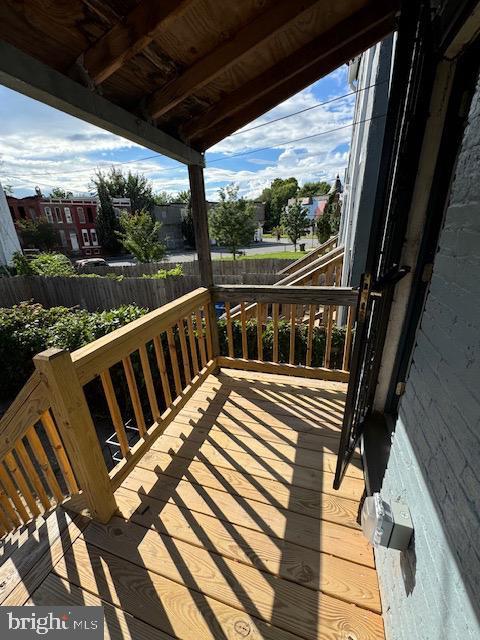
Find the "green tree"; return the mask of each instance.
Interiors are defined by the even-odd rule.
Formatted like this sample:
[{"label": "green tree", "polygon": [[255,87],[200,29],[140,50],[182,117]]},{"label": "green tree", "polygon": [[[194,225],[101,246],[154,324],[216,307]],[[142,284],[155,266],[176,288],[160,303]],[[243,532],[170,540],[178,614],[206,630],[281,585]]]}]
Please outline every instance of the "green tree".
[{"label": "green tree", "polygon": [[3,185],[3,189],[5,194],[11,196],[15,195],[14,194],[14,190],[12,185],[8,184],[7,185]]},{"label": "green tree", "polygon": [[159,233],[162,226],[160,222],[155,222],[148,211],[141,211],[131,215],[125,212],[121,214],[119,220],[122,231],[117,231],[116,234],[127,251],[133,254],[138,261],[142,263],[148,263],[160,260],[165,256],[166,251],[165,247],[159,240]]},{"label": "green tree", "polygon": [[30,248],[36,248],[44,251],[48,251],[58,245],[58,239],[56,233],[45,217],[42,217],[37,220],[32,220],[28,219],[16,221],[16,225],[21,235],[24,246]]},{"label": "green tree", "polygon": [[332,234],[330,222],[330,217],[326,211],[318,218],[315,229],[318,240],[322,244],[328,240]]},{"label": "green tree", "polygon": [[285,208],[281,218],[282,226],[293,244],[296,252],[297,241],[306,233],[308,233],[311,227],[307,209],[297,202]]},{"label": "green tree", "polygon": [[274,227],[279,225],[282,213],[287,204],[289,199],[295,197],[298,191],[298,182],[296,178],[291,177],[286,179],[275,178],[269,187],[263,190],[260,198],[265,204],[265,231],[269,231]]},{"label": "green tree", "polygon": [[60,187],[55,187],[51,190],[49,198],[65,199],[69,199],[73,197],[73,192],[64,190]]},{"label": "green tree", "polygon": [[254,215],[254,208],[253,204],[243,199],[238,197],[238,187],[232,184],[219,190],[220,202],[209,212],[209,225],[211,234],[216,240],[218,244],[228,247],[233,255],[235,261],[237,251],[239,247],[252,241],[256,227]]},{"label": "green tree", "polygon": [[182,233],[188,246],[192,248],[196,248],[196,238],[193,217],[190,190],[186,191],[180,192],[177,195],[177,201],[184,203],[186,206],[184,211],[182,214]]},{"label": "green tree", "polygon": [[152,185],[145,176],[139,173],[133,173],[129,171],[125,174],[119,169],[112,167],[108,173],[105,173],[100,170],[96,172],[93,182],[98,194],[98,181],[102,181],[110,198],[118,197],[121,198],[129,198],[132,212],[146,210],[151,212],[155,203],[155,198],[152,192]]},{"label": "green tree", "polygon": [[331,230],[331,235],[335,235],[339,231],[341,211],[341,203],[339,199],[336,191],[330,195],[325,208],[325,212],[328,216],[329,221]]},{"label": "green tree", "polygon": [[96,229],[101,246],[107,251],[113,253],[119,250],[119,244],[116,233],[119,229],[119,225],[112,203],[110,189],[111,186],[103,172],[97,171],[92,181],[99,201],[99,207],[96,222]]},{"label": "green tree", "polygon": [[328,182],[320,181],[316,182],[307,182],[300,188],[298,192],[297,197],[310,197],[327,194],[330,190],[330,186]]},{"label": "green tree", "polygon": [[169,193],[165,191],[161,191],[153,195],[154,200],[154,204],[159,206],[168,204],[172,202],[173,200],[172,194]]}]

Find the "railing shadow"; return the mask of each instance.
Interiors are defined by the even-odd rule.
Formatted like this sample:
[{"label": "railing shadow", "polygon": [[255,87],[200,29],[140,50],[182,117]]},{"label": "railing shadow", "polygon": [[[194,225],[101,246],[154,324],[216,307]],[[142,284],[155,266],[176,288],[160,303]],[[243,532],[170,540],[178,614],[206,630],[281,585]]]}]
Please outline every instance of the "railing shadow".
[{"label": "railing shadow", "polygon": [[[269,397],[278,403],[294,392],[258,384],[259,398],[252,394],[248,384],[234,387],[239,397],[231,398],[228,382],[218,382],[221,392],[215,390],[217,382],[207,395],[212,401],[209,409],[188,425],[176,424],[189,433],[175,439],[169,459],[163,447],[152,448],[116,493],[125,513],[105,525],[90,523],[72,543],[67,535],[57,558],[51,558],[50,575],[30,597],[33,604],[54,604],[49,599],[68,604],[92,604],[96,596],[104,603],[106,624],[112,637],[167,638],[172,637],[229,638],[232,624],[239,634],[257,628],[261,637],[277,638],[284,632],[305,638],[318,637],[320,623],[319,596],[321,565],[320,540],[322,536],[323,448],[318,452],[319,485],[314,492],[318,499],[318,518],[299,513],[299,506],[306,493],[298,474],[312,466],[311,446],[312,422],[322,419],[318,401],[313,398],[311,413],[305,397],[294,406],[285,403],[280,420],[288,429],[290,421],[297,425],[294,459],[284,454],[281,428],[275,429],[276,440],[262,439],[261,453],[256,450],[255,423],[271,431],[269,421],[261,417]],[[287,499],[280,500],[271,483],[265,483],[261,475],[246,470],[240,459],[240,453],[247,455],[257,467],[289,493]],[[245,432],[244,437],[220,425],[223,415]],[[216,434],[227,434],[237,449],[224,448],[218,444]],[[198,462],[209,476],[208,484],[201,484],[196,468]],[[275,460],[291,469],[287,478],[278,472]],[[222,459],[222,465],[209,458],[208,451],[216,451]],[[271,555],[265,556],[255,542],[261,540]],[[340,394],[333,393],[327,400],[340,404]],[[242,395],[254,406],[247,409],[242,402]],[[295,611],[291,603],[300,597],[302,601]],[[302,549],[308,550],[308,561],[302,561]],[[246,485],[257,499],[246,496]],[[245,485],[235,484],[235,478],[241,478]],[[235,408],[244,412],[245,420],[236,412]],[[330,420],[338,412],[331,410]]]}]

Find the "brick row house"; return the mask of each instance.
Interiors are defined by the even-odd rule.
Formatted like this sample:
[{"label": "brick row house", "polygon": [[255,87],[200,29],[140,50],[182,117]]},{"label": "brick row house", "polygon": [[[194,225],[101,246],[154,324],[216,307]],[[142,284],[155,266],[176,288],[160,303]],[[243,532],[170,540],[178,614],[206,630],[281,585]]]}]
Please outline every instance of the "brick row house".
[{"label": "brick row house", "polygon": [[[82,255],[89,256],[100,255],[101,251],[95,226],[98,206],[97,199],[93,197],[64,199],[45,198],[39,194],[18,199],[7,195],[7,201],[14,221],[25,220],[37,220],[44,218],[52,225],[56,233],[58,242],[58,250],[73,256]],[[22,242],[21,234],[19,234],[20,240]]]}]

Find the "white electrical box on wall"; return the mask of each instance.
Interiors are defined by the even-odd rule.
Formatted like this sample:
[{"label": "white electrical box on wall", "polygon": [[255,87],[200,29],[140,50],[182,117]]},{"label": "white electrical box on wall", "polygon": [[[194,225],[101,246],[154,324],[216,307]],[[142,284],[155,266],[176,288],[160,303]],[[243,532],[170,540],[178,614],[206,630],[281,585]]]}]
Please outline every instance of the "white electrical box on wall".
[{"label": "white electrical box on wall", "polygon": [[374,547],[382,546],[399,550],[404,550],[408,548],[413,532],[413,525],[407,505],[403,502],[399,500],[389,503],[383,500],[378,492],[366,498],[362,508],[361,519],[361,524],[363,533]]}]

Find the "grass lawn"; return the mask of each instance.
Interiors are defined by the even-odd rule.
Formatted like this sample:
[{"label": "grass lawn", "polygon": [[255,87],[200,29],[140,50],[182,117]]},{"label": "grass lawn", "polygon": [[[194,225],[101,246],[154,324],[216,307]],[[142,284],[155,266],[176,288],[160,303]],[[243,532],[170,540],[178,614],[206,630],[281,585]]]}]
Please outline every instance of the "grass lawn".
[{"label": "grass lawn", "polygon": [[[304,256],[309,252],[304,252],[296,251],[298,252],[288,251],[279,251],[275,252],[254,254],[243,256],[237,256],[236,260],[245,260],[268,259],[281,259],[296,260]],[[211,256],[216,260],[232,260],[233,256],[230,255],[229,257],[219,257]]]}]

